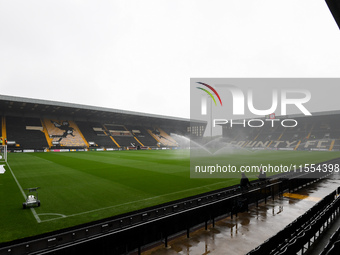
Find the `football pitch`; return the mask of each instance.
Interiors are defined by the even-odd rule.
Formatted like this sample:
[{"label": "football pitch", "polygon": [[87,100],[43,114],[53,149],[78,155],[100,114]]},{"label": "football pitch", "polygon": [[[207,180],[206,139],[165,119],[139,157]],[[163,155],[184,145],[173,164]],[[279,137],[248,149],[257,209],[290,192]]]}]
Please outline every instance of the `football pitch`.
[{"label": "football pitch", "polygon": [[[93,221],[120,214],[199,194],[237,184],[239,183],[239,179],[190,179],[190,152],[186,150],[149,150],[145,151],[82,152],[38,153],[9,153],[5,174],[0,174],[0,195],[1,203],[0,218],[0,243],[44,233]],[[304,163],[316,163],[340,157],[340,152],[271,151],[259,151],[255,153],[234,154],[229,156],[223,156],[226,161],[230,160],[243,162],[265,162],[274,159],[277,164],[286,162],[299,164]],[[22,209],[24,198],[25,188],[39,187],[39,198],[42,206],[32,209]]]}]

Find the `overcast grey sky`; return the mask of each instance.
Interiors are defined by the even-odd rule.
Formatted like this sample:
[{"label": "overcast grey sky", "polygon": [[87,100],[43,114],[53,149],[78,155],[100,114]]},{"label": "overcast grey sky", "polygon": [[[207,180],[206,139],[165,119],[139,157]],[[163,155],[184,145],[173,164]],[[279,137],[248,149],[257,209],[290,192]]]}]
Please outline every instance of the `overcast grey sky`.
[{"label": "overcast grey sky", "polygon": [[204,0],[150,0],[136,1],[122,0],[62,1],[34,0],[0,0],[0,94],[84,104],[180,117],[190,118],[190,77],[340,77],[340,32],[324,0]]}]

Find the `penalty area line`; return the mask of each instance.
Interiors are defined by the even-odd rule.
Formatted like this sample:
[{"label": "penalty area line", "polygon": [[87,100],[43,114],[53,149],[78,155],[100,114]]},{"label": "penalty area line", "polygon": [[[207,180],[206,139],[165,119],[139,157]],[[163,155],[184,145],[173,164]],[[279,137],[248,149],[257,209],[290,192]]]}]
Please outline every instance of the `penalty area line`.
[{"label": "penalty area line", "polygon": [[[6,163],[14,179],[22,194],[24,198],[25,199],[26,199],[26,195],[24,191],[16,177],[13,172],[9,164],[8,163],[7,161]],[[41,220],[37,214],[34,208],[30,208],[33,215],[39,224],[40,222],[41,224]]]}]

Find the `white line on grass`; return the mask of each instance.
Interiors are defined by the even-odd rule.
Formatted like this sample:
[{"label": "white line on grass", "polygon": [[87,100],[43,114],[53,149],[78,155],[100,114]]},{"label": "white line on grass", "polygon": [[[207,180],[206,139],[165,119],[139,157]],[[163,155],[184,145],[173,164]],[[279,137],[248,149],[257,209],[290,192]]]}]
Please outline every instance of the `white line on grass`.
[{"label": "white line on grass", "polygon": [[[53,215],[59,216],[63,218],[68,217],[66,215],[55,213],[41,213],[37,215],[44,216],[55,216]],[[44,221],[43,219],[42,222]]]},{"label": "white line on grass", "polygon": [[[23,189],[17,179],[7,161],[6,163],[12,175],[24,198],[26,199],[26,195]],[[37,214],[34,208],[30,208],[33,215],[39,224],[41,221],[41,220]]]},{"label": "white line on grass", "polygon": [[[100,208],[92,210],[74,214],[63,216],[65,217],[58,218],[54,218],[46,220],[42,220],[41,222],[45,222],[52,221],[64,218],[72,217],[81,215],[95,212],[103,210],[111,209],[117,207],[124,206],[144,201],[155,199],[162,197],[179,193],[181,193],[193,190],[211,186],[222,183],[226,183],[229,181],[222,181],[224,182],[220,182],[202,186],[194,188],[183,190],[158,196],[151,197],[139,200],[129,202],[111,206],[107,207]],[[38,214],[41,215],[43,214]]]}]

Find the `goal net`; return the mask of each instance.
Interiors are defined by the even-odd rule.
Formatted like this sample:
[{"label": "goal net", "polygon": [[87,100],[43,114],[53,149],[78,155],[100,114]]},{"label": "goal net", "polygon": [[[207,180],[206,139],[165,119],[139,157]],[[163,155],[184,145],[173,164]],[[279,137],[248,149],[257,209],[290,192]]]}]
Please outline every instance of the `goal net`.
[{"label": "goal net", "polygon": [[7,162],[7,145],[0,145],[0,163],[5,162]]}]

